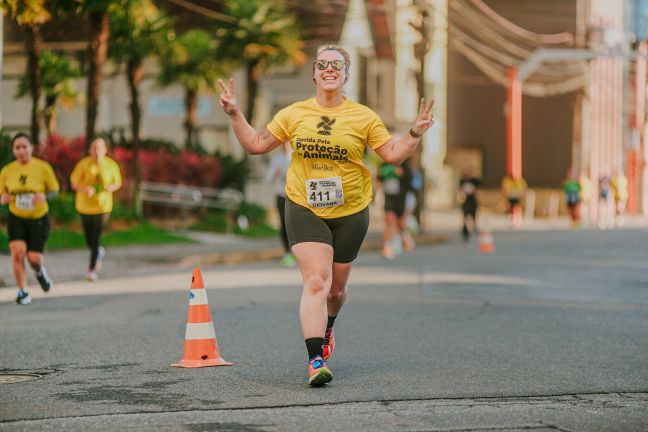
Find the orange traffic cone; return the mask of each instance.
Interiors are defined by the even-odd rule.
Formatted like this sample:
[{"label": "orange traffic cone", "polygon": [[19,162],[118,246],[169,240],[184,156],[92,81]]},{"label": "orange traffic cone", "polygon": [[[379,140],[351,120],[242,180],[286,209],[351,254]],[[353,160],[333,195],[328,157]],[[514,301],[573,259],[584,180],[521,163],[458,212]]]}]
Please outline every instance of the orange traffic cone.
[{"label": "orange traffic cone", "polygon": [[201,272],[199,268],[195,268],[193,272],[189,303],[187,323],[184,346],[184,352],[182,360],[176,364],[170,366],[177,367],[194,368],[212,366],[223,366],[232,365],[233,363],[225,361],[220,355],[205,289]]},{"label": "orange traffic cone", "polygon": [[484,253],[491,253],[495,252],[495,247],[493,237],[491,232],[487,229],[483,229],[480,233],[479,238],[479,252]]}]

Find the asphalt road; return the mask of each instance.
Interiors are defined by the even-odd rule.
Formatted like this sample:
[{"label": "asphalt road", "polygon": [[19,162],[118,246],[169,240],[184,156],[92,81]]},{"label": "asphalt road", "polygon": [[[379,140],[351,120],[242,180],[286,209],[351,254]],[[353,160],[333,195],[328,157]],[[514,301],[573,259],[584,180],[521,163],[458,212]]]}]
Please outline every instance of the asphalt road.
[{"label": "asphalt road", "polygon": [[362,253],[353,271],[348,302],[336,323],[336,350],[329,364],[335,379],[323,389],[307,388],[305,347],[298,326],[299,272],[270,263],[202,268],[222,356],[235,366],[180,370],[169,366],[181,358],[191,272],[167,272],[103,280],[97,283],[65,282],[49,295],[34,292],[34,302],[26,307],[12,305],[13,290],[0,290],[0,370],[3,374],[38,373],[42,379],[0,385],[0,431],[42,430],[269,431],[313,430],[464,431],[648,431],[648,254],[646,229],[611,231],[508,232],[495,234],[496,253],[479,255],[474,244],[462,245],[454,238],[447,244],[423,248],[389,263],[373,252]]}]

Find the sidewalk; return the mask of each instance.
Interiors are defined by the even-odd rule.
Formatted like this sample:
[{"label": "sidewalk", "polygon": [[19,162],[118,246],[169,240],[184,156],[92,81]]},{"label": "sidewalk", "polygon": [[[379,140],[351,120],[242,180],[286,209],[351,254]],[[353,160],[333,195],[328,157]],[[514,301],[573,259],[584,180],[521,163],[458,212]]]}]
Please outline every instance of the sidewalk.
[{"label": "sidewalk", "polygon": [[[278,237],[254,239],[230,234],[221,234],[206,232],[186,231],[181,234],[193,239],[196,243],[112,247],[107,249],[107,253],[100,276],[103,279],[108,279],[178,272],[181,269],[190,269],[197,266],[209,266],[239,264],[251,262],[278,260],[283,256],[284,252]],[[46,268],[55,282],[83,281],[88,263],[89,253],[86,249],[46,251],[44,255]],[[382,224],[373,217],[372,224],[363,245],[362,251],[378,251],[382,246]],[[16,287],[8,251],[1,251],[0,256],[0,280],[4,281],[0,287]],[[446,236],[440,233],[422,233],[416,236],[417,243],[422,246],[436,244],[446,241]],[[28,283],[31,287],[36,283],[30,271],[28,271]]]},{"label": "sidewalk", "polygon": [[[284,255],[279,238],[252,239],[234,235],[187,231],[183,233],[194,239],[196,243],[184,244],[152,245],[113,247],[108,249],[101,274],[101,279],[170,273],[199,266],[212,266],[278,260]],[[83,280],[87,266],[88,252],[85,248],[59,251],[46,251],[45,258],[47,270],[56,282],[62,282]],[[461,214],[459,210],[428,211],[423,231],[416,236],[417,245],[424,246],[445,243],[449,238],[458,237],[461,225]],[[362,251],[379,251],[382,246],[382,214],[372,214],[370,228],[363,245]],[[552,220],[540,219],[526,221],[519,230],[570,230],[570,224],[568,218],[557,218]],[[485,221],[492,231],[504,231],[511,230],[506,215],[494,214],[485,214],[480,217],[482,225]],[[7,251],[3,251],[0,257],[0,280],[4,280],[4,287],[15,287],[10,258]],[[648,220],[641,218],[628,218],[625,228],[648,227]],[[30,271],[28,283],[34,285],[35,281]]]}]

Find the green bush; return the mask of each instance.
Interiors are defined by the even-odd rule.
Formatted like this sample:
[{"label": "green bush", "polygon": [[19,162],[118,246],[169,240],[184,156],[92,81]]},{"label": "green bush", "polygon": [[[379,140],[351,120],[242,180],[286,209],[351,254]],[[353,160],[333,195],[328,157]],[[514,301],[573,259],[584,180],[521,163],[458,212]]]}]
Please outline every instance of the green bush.
[{"label": "green bush", "polygon": [[75,195],[72,193],[61,193],[49,202],[49,214],[51,219],[55,222],[67,225],[74,221],[77,217],[77,212],[75,208]]},{"label": "green bush", "polygon": [[65,227],[56,227],[52,229],[46,244],[46,249],[59,249],[82,248],[86,247],[84,236],[81,232],[74,231]]},{"label": "green bush", "polygon": [[5,229],[0,229],[0,251],[6,251],[9,249],[8,244],[8,237],[7,233]]},{"label": "green bush", "polygon": [[[260,205],[248,202],[243,202],[232,216],[225,210],[213,209],[208,211],[201,217],[199,221],[190,226],[190,229],[196,230],[216,232],[233,232],[237,234],[253,237],[267,237],[277,235],[278,231],[274,228],[267,224],[267,210]],[[242,216],[246,217],[249,227],[246,229],[242,229],[235,220]]]},{"label": "green bush", "polygon": [[11,140],[12,136],[5,131],[0,128],[0,169],[15,159],[13,153],[11,146]]},{"label": "green bush", "polygon": [[189,227],[193,230],[204,231],[219,232],[223,233],[232,231],[232,224],[228,213],[226,210],[216,209],[210,209],[195,223]]},{"label": "green bush", "polygon": [[110,218],[113,220],[120,220],[129,222],[139,220],[139,216],[137,214],[135,210],[124,204],[116,201],[114,203],[112,212]]},{"label": "green bush", "polygon": [[267,209],[259,205],[250,202],[244,201],[240,205],[236,213],[237,217],[242,215],[246,217],[251,226],[265,224],[267,221]]},{"label": "green bush", "polygon": [[219,187],[222,188],[231,188],[243,192],[252,175],[252,168],[249,159],[244,158],[239,160],[235,159],[233,156],[224,154],[218,151],[213,154],[221,163],[222,172]]}]

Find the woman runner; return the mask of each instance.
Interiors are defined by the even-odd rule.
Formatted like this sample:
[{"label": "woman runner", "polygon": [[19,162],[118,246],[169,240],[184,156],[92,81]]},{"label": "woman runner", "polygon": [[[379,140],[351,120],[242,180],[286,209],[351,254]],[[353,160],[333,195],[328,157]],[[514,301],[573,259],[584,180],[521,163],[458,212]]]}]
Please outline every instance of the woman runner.
[{"label": "woman runner", "polygon": [[219,79],[221,90],[220,105],[228,116],[238,141],[249,154],[262,154],[271,151],[288,139],[294,149],[287,175],[285,215],[289,242],[303,277],[303,287],[300,305],[300,322],[308,353],[309,363],[308,385],[319,386],[332,380],[332,374],[325,362],[334,350],[333,324],[346,299],[348,277],[368,228],[369,220],[369,206],[372,196],[371,174],[361,162],[365,147],[369,146],[386,162],[400,164],[414,153],[422,136],[433,124],[432,101],[426,107],[424,99],[420,101],[420,111],[409,133],[397,141],[393,139],[378,116],[368,108],[345,97],[342,86],[349,79],[350,57],[344,49],[330,45],[319,51],[313,64],[312,77],[316,91],[315,97],[291,105],[278,112],[265,129],[259,132],[252,128],[240,111],[234,91],[234,82],[231,78],[228,87]]},{"label": "woman runner", "polygon": [[97,273],[101,268],[103,259],[105,255],[105,250],[100,244],[101,236],[113,207],[113,192],[117,191],[122,185],[122,178],[119,165],[107,155],[107,146],[104,138],[98,138],[92,141],[89,151],[89,155],[78,162],[70,176],[72,189],[76,191],[75,206],[81,217],[86,243],[90,251],[89,266],[85,276],[88,281],[96,281],[98,277]]},{"label": "woman runner", "polygon": [[48,212],[49,208],[47,201],[58,194],[59,184],[50,164],[33,156],[33,145],[29,136],[23,133],[17,133],[12,140],[12,149],[16,160],[5,166],[0,172],[0,204],[4,205],[9,204],[8,225],[7,229],[12,260],[12,265],[18,288],[16,303],[24,306],[32,301],[26,289],[27,281],[25,257],[35,273],[36,278],[43,291],[48,292],[54,285],[43,264],[43,250],[51,228]]}]

